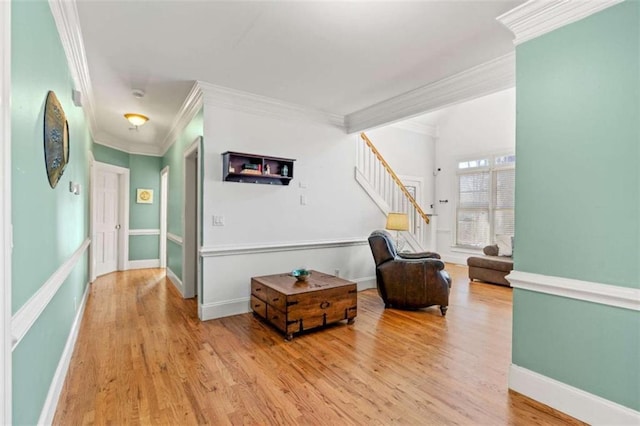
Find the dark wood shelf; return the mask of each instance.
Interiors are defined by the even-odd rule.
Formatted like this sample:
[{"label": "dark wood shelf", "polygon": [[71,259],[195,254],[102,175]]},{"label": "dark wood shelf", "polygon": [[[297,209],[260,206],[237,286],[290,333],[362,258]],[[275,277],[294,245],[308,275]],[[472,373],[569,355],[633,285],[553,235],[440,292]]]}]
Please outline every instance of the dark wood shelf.
[{"label": "dark wood shelf", "polygon": [[[276,185],[288,185],[293,178],[293,170],[295,159],[234,152],[229,151],[222,154],[223,158],[223,180],[229,182],[250,183]],[[244,170],[256,170],[260,173],[241,173]],[[268,169],[269,173],[265,173]]]}]

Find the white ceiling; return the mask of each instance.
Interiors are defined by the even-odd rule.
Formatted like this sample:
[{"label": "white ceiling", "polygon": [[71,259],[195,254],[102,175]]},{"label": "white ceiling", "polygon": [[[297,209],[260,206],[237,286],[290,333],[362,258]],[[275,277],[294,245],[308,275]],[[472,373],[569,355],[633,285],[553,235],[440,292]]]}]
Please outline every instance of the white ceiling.
[{"label": "white ceiling", "polygon": [[[513,35],[494,18],[520,4],[525,0],[421,1],[330,1],[153,1],[76,0],[92,86],[97,132],[104,144],[162,144],[195,80],[244,91],[340,115],[346,115],[513,51]],[[149,116],[151,120],[137,131],[130,131],[124,112],[138,112]],[[143,99],[135,99],[130,92],[138,87],[147,93]]]}]

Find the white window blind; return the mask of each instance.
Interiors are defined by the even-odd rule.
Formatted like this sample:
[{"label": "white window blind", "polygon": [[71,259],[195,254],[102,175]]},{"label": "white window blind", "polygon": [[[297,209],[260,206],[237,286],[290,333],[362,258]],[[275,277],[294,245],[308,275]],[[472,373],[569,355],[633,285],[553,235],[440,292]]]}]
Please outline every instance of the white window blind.
[{"label": "white window blind", "polygon": [[515,227],[514,212],[515,196],[515,155],[493,156],[492,161],[481,159],[462,161],[458,163],[458,193],[456,213],[456,245],[466,247],[481,248],[493,242],[495,235],[514,235]]},{"label": "white window blind", "polygon": [[514,213],[515,201],[515,169],[504,169],[494,171],[495,181],[496,181],[495,190],[494,204],[493,208],[494,212],[494,235],[514,235],[515,231],[515,217]]}]

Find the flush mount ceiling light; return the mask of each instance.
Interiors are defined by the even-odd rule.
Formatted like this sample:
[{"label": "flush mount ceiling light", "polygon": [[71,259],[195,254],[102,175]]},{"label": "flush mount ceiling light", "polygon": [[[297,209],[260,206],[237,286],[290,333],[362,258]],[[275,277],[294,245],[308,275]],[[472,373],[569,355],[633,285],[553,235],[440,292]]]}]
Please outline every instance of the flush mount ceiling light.
[{"label": "flush mount ceiling light", "polygon": [[149,119],[147,116],[141,114],[133,113],[126,113],[128,114],[124,114],[124,116],[131,124],[137,128],[138,127],[146,123]]},{"label": "flush mount ceiling light", "polygon": [[132,92],[132,94],[135,98],[140,99],[144,97],[145,95],[145,91],[141,89],[133,89]]}]

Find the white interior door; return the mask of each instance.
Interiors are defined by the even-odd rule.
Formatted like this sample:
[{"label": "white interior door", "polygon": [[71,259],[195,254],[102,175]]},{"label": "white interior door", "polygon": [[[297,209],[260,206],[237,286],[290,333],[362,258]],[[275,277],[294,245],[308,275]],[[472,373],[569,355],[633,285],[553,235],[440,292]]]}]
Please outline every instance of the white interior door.
[{"label": "white interior door", "polygon": [[160,268],[167,268],[167,249],[166,245],[167,235],[168,191],[168,184],[169,166],[167,166],[161,170],[161,195],[160,204],[161,208],[160,229]]},{"label": "white interior door", "polygon": [[[413,209],[407,200],[403,196],[401,211],[408,214],[409,220],[409,231],[419,244],[424,245],[423,230],[423,223],[422,219],[415,209]],[[418,204],[418,205],[422,207],[422,181],[416,178],[404,177],[401,179],[408,191]]]},{"label": "white interior door", "polygon": [[183,240],[183,272],[182,276],[183,290],[183,298],[191,298],[197,296],[198,282],[198,261],[199,257],[198,248],[198,194],[199,190],[198,167],[199,141],[199,137],[184,154],[184,207]]},{"label": "white interior door", "polygon": [[119,220],[119,174],[112,171],[102,170],[98,170],[96,175],[95,192],[94,216],[95,220],[94,228],[95,232],[95,267],[97,276],[106,274],[118,270],[118,238],[120,226]]}]

